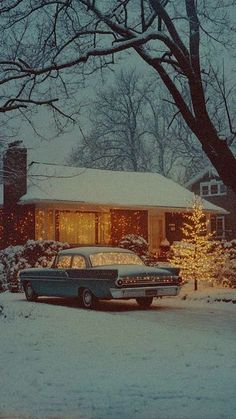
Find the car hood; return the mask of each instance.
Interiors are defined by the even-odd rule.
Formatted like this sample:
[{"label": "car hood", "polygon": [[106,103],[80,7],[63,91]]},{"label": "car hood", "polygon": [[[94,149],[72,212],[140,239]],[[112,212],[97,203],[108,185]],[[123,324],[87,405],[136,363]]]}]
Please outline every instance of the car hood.
[{"label": "car hood", "polygon": [[118,270],[118,273],[119,277],[139,275],[137,276],[149,276],[153,275],[162,276],[178,276],[179,274],[180,269],[175,267],[162,268],[154,267],[143,265],[110,265],[105,267],[106,266],[104,266],[100,268],[105,268]]}]

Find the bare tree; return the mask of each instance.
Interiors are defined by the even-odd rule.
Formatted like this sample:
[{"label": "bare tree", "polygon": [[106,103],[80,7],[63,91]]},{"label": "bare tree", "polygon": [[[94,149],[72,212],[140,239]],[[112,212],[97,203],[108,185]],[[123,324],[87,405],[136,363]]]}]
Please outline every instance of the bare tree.
[{"label": "bare tree", "polygon": [[143,73],[133,69],[128,71],[121,71],[112,82],[104,85],[97,93],[89,105],[89,124],[86,120],[86,130],[80,130],[80,136],[77,146],[73,149],[69,159],[70,164],[88,167],[103,168],[116,170],[149,171],[157,172],[169,177],[180,180],[185,178],[185,172],[189,172],[188,168],[191,164],[192,173],[194,173],[193,161],[199,168],[204,160],[195,143],[191,132],[183,123],[181,115],[174,115],[173,105],[167,101],[161,85],[149,76],[143,77]]},{"label": "bare tree", "polygon": [[[235,4],[235,0],[223,2],[219,0],[212,1],[181,0],[176,4],[167,0],[122,0],[115,2],[99,0],[33,0],[29,2],[25,0],[5,0],[0,8],[1,18],[2,50],[0,64],[0,82],[2,89],[0,111],[6,112],[28,106],[29,103],[45,104],[63,113],[57,104],[62,88],[65,96],[69,97],[74,88],[75,75],[85,75],[114,62],[114,55],[126,50],[132,50],[157,73],[168,90],[177,108],[190,129],[198,139],[204,151],[217,170],[223,181],[236,192],[236,161],[229,147],[228,138],[232,139],[235,135],[229,108],[227,108],[228,128],[223,137],[217,130],[209,105],[211,98],[206,95],[204,87],[211,71],[208,60],[206,47],[201,48],[200,35],[203,42],[219,43],[228,48],[235,33],[234,24],[230,25],[230,8]],[[188,101],[182,94],[183,85],[188,91]],[[221,90],[222,97],[227,99],[227,92]],[[226,40],[227,31],[231,32]]]},{"label": "bare tree", "polygon": [[99,90],[93,100],[90,106],[90,123],[91,129],[87,135],[83,134],[77,147],[73,151],[70,158],[70,162],[74,164],[101,168],[136,171],[146,171],[151,170],[152,155],[151,150],[151,145],[147,140],[147,120],[145,117],[145,107],[147,104],[147,98],[150,94],[152,86],[151,82],[143,79],[136,71],[132,70],[127,72],[121,71],[114,80],[113,83]]}]

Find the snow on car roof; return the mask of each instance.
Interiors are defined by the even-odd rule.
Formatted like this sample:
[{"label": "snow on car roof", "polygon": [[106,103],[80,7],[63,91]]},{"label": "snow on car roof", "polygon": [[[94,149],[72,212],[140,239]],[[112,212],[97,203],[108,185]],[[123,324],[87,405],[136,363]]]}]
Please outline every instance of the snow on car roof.
[{"label": "snow on car roof", "polygon": [[133,253],[133,252],[127,249],[122,248],[118,247],[114,247],[94,246],[80,246],[82,247],[78,247],[66,249],[59,251],[59,254],[70,254],[72,255],[77,254],[81,254],[88,255],[96,253],[105,253],[116,252],[129,253]]},{"label": "snow on car roof", "polygon": [[[135,172],[116,171],[75,167],[34,162],[29,166],[28,175],[28,184],[27,193],[20,200],[21,203],[45,202],[48,203],[53,202],[102,205],[129,207],[155,207],[173,209],[177,210],[190,207],[194,197],[194,194],[179,184],[157,173]],[[203,199],[203,209],[213,212],[225,213],[225,210]]]}]

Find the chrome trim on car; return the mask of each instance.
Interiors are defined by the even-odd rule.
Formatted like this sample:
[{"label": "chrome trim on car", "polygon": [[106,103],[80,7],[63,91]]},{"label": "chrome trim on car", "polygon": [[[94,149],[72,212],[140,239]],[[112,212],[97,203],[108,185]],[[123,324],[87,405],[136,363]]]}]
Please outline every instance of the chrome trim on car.
[{"label": "chrome trim on car", "polygon": [[146,275],[142,276],[133,276],[121,277],[122,282],[122,286],[127,287],[127,286],[140,285],[150,285],[154,284],[156,285],[171,284],[176,285],[181,282],[181,280],[179,276],[165,276],[149,275]]},{"label": "chrome trim on car", "polygon": [[180,290],[180,286],[174,285],[172,286],[164,286],[154,287],[156,286],[149,287],[135,288],[137,287],[117,289],[118,288],[110,288],[110,291],[113,298],[116,299],[130,298],[145,297],[151,296],[155,297],[164,296],[175,296],[179,294]]}]

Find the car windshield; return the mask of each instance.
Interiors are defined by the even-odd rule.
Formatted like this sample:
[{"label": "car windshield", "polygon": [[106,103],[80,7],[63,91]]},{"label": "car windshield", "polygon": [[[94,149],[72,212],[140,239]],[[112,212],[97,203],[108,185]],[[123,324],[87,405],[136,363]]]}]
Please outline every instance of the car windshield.
[{"label": "car windshield", "polygon": [[90,257],[91,263],[93,267],[97,266],[112,265],[124,265],[122,264],[129,265],[142,265],[144,264],[140,258],[136,254],[120,252],[99,252],[101,253],[91,254]]}]

